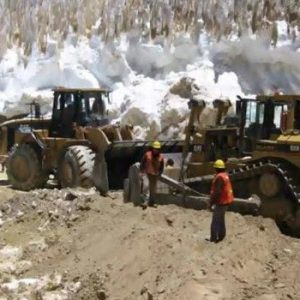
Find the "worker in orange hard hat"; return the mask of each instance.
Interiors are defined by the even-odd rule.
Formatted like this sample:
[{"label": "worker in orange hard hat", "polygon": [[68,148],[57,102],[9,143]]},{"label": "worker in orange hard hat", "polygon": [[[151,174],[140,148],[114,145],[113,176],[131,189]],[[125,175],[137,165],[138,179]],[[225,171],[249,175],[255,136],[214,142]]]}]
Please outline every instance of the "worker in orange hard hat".
[{"label": "worker in orange hard hat", "polygon": [[224,161],[220,159],[214,162],[214,167],[216,171],[216,175],[213,180],[211,188],[209,207],[211,210],[213,207],[213,214],[211,226],[211,231],[210,242],[219,242],[223,240],[226,236],[225,215],[229,205],[233,202],[234,199],[232,185],[228,174],[225,169],[226,167]]},{"label": "worker in orange hard hat", "polygon": [[161,143],[158,141],[154,141],[151,146],[151,149],[145,153],[142,159],[140,168],[141,172],[146,173],[147,176],[149,181],[149,198],[144,205],[144,207],[148,206],[153,206],[154,204],[154,196],[156,192],[157,188],[158,177],[163,173],[164,167],[164,158],[162,154],[161,153]]}]

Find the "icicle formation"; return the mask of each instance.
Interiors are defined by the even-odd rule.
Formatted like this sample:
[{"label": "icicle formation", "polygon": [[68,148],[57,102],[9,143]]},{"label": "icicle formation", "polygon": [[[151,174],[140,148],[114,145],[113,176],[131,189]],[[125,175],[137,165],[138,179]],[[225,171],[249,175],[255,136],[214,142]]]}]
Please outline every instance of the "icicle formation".
[{"label": "icicle formation", "polygon": [[[275,44],[277,40],[277,30],[275,20],[285,19],[289,25],[289,33],[292,40],[296,38],[296,29],[300,21],[300,6],[299,1],[295,0],[286,1],[282,0],[183,0],[25,0],[0,0],[0,60],[7,48],[17,45],[23,47],[25,55],[29,55],[35,42],[40,52],[45,52],[47,45],[47,37],[57,40],[61,45],[70,30],[79,36],[85,36],[89,37],[96,32],[104,40],[108,42],[119,37],[121,33],[134,30],[147,39],[153,39],[158,36],[173,37],[177,32],[186,31],[190,33],[193,41],[197,42],[200,31],[205,30],[219,39],[223,36],[227,36],[233,33],[241,35],[247,33],[268,34]],[[92,30],[97,21],[99,25],[96,31]]]}]

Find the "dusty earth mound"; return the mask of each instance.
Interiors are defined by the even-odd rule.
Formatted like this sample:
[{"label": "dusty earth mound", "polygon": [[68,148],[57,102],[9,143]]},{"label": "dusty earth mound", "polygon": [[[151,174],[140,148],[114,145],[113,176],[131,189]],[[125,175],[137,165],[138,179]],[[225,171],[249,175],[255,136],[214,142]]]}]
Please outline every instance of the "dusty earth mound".
[{"label": "dusty earth mound", "polygon": [[113,193],[110,198],[102,198],[93,190],[86,191],[62,190],[42,190],[29,193],[16,193],[2,186],[0,250],[0,299],[7,299],[49,299],[225,299],[300,299],[300,282],[298,276],[300,268],[300,241],[281,234],[272,220],[243,216],[233,213],[227,215],[228,235],[224,243],[212,244],[204,239],[208,237],[211,214],[206,211],[193,211],[170,205],[144,210],[122,202],[121,193]]}]

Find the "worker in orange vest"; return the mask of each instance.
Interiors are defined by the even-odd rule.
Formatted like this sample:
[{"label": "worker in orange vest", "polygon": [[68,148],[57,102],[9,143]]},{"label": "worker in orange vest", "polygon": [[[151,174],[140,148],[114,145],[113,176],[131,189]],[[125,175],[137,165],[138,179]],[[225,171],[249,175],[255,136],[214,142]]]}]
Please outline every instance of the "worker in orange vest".
[{"label": "worker in orange vest", "polygon": [[153,206],[154,204],[154,196],[156,192],[157,188],[158,177],[163,173],[164,167],[164,158],[160,151],[161,151],[161,145],[159,141],[154,141],[152,144],[151,149],[145,153],[142,159],[140,169],[142,173],[146,173],[147,176],[149,181],[149,198],[144,205],[145,206]]},{"label": "worker in orange vest", "polygon": [[233,193],[231,182],[227,172],[225,170],[225,164],[223,160],[218,160],[214,162],[214,167],[216,171],[216,175],[213,180],[211,188],[209,207],[211,209],[213,209],[213,213],[211,227],[211,231],[210,242],[219,242],[223,240],[226,236],[225,215],[229,205],[233,202],[234,198]]}]

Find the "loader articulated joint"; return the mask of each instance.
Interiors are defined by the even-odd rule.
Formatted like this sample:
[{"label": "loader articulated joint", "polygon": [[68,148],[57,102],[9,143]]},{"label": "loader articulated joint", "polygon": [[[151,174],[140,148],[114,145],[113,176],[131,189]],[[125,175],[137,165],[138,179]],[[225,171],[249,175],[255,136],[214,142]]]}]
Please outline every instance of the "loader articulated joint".
[{"label": "loader articulated joint", "polygon": [[44,144],[43,145],[42,141],[37,138],[33,132],[30,132],[22,141],[20,144],[32,144],[36,145],[36,147],[42,151],[46,148]]},{"label": "loader articulated joint", "polygon": [[45,146],[42,142],[41,140],[37,139],[35,135],[33,134],[32,133],[33,137],[33,138],[36,143],[42,151],[45,150]]}]

